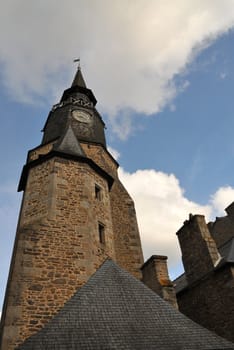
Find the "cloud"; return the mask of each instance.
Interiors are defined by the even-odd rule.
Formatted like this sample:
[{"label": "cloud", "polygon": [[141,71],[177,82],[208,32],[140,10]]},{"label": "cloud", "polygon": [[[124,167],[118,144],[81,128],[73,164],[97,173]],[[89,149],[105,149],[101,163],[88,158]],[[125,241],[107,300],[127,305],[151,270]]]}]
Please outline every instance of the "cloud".
[{"label": "cloud", "polygon": [[[12,246],[15,234],[18,215],[19,211],[20,203],[22,195],[16,192],[17,184],[4,184],[0,186],[0,224],[1,222],[0,229],[0,257],[7,257],[9,260],[9,255],[11,254]],[[3,265],[8,267],[8,261],[6,265],[4,260],[2,261]]]},{"label": "cloud", "polygon": [[221,72],[220,75],[220,79],[224,80],[225,79],[227,78],[227,73],[225,72]]},{"label": "cloud", "polygon": [[226,186],[219,188],[211,197],[211,204],[213,208],[213,214],[217,216],[223,216],[226,214],[225,213],[224,209],[230,204],[234,201],[234,188],[233,188],[230,186]]},{"label": "cloud", "polygon": [[16,229],[17,220],[19,211],[21,195],[16,192],[17,185],[13,184],[7,183],[0,186],[0,247],[1,265],[2,271],[0,275],[0,309],[4,293],[10,261]]},{"label": "cloud", "polygon": [[188,217],[189,213],[198,214],[204,214],[209,220],[212,209],[210,205],[203,206],[189,200],[185,196],[184,192],[179,183],[178,179],[172,174],[168,174],[154,170],[138,170],[134,173],[129,173],[120,168],[119,173],[120,179],[126,187],[135,202],[138,221],[141,234],[143,248],[145,259],[147,259],[154,254],[160,254],[169,256],[169,265],[172,271],[180,264],[180,259],[181,255],[177,240],[176,233],[183,223]]},{"label": "cloud", "polygon": [[[189,213],[205,215],[208,223],[215,215],[225,215],[223,209],[227,207],[234,199],[234,188],[228,186],[219,188],[212,196],[207,205],[201,205],[186,198],[186,194],[182,188],[178,180],[174,174],[168,174],[158,171],[150,169],[140,170],[132,173],[126,172],[123,168],[119,168],[119,177],[131,195],[135,203],[145,260],[154,254],[168,255],[168,260],[171,277],[176,277],[182,271],[181,256],[176,233],[188,217]],[[4,289],[6,281],[15,232],[16,222],[19,210],[20,200],[21,196],[15,193],[16,184],[6,184],[0,188],[0,220],[1,224],[0,231],[0,246],[3,272],[1,276],[0,291],[0,301],[3,297]],[[109,147],[109,151],[115,156],[120,153]]]},{"label": "cloud", "polygon": [[157,254],[167,255],[171,275],[175,277],[182,271],[181,258],[181,254],[177,238],[176,233],[183,224],[186,219],[188,219],[189,213],[205,215],[207,222],[213,219],[217,213],[223,217],[225,214],[224,210],[234,199],[234,188],[229,186],[218,189],[211,198],[207,205],[201,205],[187,199],[183,189],[181,187],[178,179],[172,174],[168,174],[154,170],[138,170],[133,173],[129,173],[120,167],[119,172],[120,178],[134,200],[135,204],[142,242],[145,260],[152,255]]},{"label": "cloud", "polygon": [[[120,110],[129,110],[150,115],[161,111],[166,104],[170,104],[175,96],[187,87],[186,81],[176,87],[173,77],[184,71],[193,58],[213,40],[233,27],[234,19],[234,11],[233,0],[201,0],[147,1],[141,0],[129,1],[87,0],[47,1],[43,0],[39,2],[11,0],[3,3],[1,7],[0,36],[0,57],[2,82],[12,97],[20,101],[33,102],[40,102],[46,99],[58,99],[61,90],[71,81],[73,72],[72,59],[79,56],[87,83],[96,93],[102,109],[108,113],[117,133],[121,134],[117,127]],[[122,123],[127,126],[126,133],[130,133],[134,124],[131,115],[123,118]]]},{"label": "cloud", "polygon": [[110,146],[106,147],[108,148],[108,150],[114,158],[117,162],[118,161],[120,157],[120,153],[115,149]]}]

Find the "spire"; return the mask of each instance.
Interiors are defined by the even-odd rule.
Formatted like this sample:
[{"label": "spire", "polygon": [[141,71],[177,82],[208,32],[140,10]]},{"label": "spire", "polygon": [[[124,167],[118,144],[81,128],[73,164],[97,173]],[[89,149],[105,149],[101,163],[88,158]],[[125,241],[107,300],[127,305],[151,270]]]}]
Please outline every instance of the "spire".
[{"label": "spire", "polygon": [[86,84],[82,75],[81,68],[79,64],[78,67],[78,68],[72,84],[71,87],[75,87],[76,86],[84,88],[88,88],[86,86]]},{"label": "spire", "polygon": [[[70,87],[64,91],[60,101],[58,104],[54,105],[48,117],[43,130],[44,134],[42,144],[44,144],[56,139],[58,140],[64,134],[64,130],[67,129],[68,123],[73,129],[72,133],[69,129],[68,133],[74,142],[74,146],[76,143],[72,134],[80,141],[93,142],[99,143],[106,147],[105,135],[104,130],[105,125],[101,117],[95,108],[97,101],[91,89],[87,88],[81,71],[80,65],[78,65],[76,74],[72,83],[71,87]],[[69,144],[70,151],[74,152],[74,148]],[[77,154],[79,148],[75,147],[75,148]],[[61,144],[64,148],[65,143]],[[85,124],[82,118],[86,120]],[[67,146],[67,140],[66,142],[66,148]]]},{"label": "spire", "polygon": [[97,102],[97,101],[92,91],[93,90],[88,89],[87,87],[81,71],[80,63],[80,59],[75,59],[74,62],[78,62],[77,72],[76,73],[73,81],[71,87],[65,90],[63,94],[60,102],[62,102],[70,98],[71,97],[75,97],[76,99],[76,95],[81,93],[82,94],[86,95],[93,104],[93,106],[95,106]]}]

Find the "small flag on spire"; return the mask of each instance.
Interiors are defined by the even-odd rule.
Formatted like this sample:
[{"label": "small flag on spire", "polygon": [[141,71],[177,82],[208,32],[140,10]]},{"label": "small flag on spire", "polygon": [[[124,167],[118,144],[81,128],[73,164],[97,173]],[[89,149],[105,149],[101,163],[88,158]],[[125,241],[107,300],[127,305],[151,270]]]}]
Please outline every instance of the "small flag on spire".
[{"label": "small flag on spire", "polygon": [[73,61],[74,63],[78,63],[78,70],[80,67],[80,58],[75,59]]}]

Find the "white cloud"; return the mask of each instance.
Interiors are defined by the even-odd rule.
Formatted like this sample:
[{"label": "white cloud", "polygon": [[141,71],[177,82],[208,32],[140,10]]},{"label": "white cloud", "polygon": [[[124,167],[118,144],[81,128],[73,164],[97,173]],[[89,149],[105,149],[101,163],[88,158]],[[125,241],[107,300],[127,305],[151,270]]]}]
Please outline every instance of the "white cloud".
[{"label": "white cloud", "polygon": [[108,148],[108,150],[114,158],[116,161],[120,158],[120,153],[115,149],[110,146],[106,147]]},{"label": "white cloud", "polygon": [[219,188],[211,197],[211,204],[213,208],[213,214],[215,214],[217,216],[223,216],[226,214],[225,213],[224,209],[230,204],[234,201],[234,188],[233,188],[230,186],[226,186]]},{"label": "white cloud", "polygon": [[[115,115],[121,110],[125,109],[147,114],[157,113],[168,103],[170,103],[177,93],[187,87],[185,81],[180,87],[174,86],[173,77],[184,70],[199,50],[207,46],[209,42],[232,27],[234,22],[234,0],[176,0],[172,1],[162,0],[137,0],[133,1],[115,0],[69,0],[33,2],[29,0],[12,0],[3,3],[1,7],[0,34],[0,58],[3,82],[15,99],[27,101],[34,101],[57,95],[72,78],[72,59],[80,55],[87,83],[97,94],[103,110],[107,111],[113,119],[116,131],[119,132]],[[126,117],[121,122],[127,125],[126,134],[130,132],[135,124]]]},{"label": "white cloud", "polygon": [[149,258],[152,254],[160,254],[169,256],[169,267],[174,268],[179,264],[181,255],[178,244],[176,233],[183,223],[188,217],[189,213],[198,214],[205,214],[209,219],[211,212],[211,206],[203,206],[191,201],[186,198],[183,190],[180,186],[178,179],[172,174],[168,174],[152,170],[139,170],[131,174],[126,172],[120,168],[119,175],[121,180],[128,190],[135,202],[136,209],[141,236],[145,259]]},{"label": "white cloud", "polygon": [[177,238],[176,233],[183,224],[186,219],[188,219],[189,213],[205,215],[207,223],[218,214],[224,216],[226,212],[222,211],[234,200],[234,188],[229,186],[218,189],[207,205],[201,205],[187,199],[185,194],[177,178],[172,174],[168,174],[154,170],[138,170],[133,173],[129,173],[120,168],[119,173],[120,178],[134,200],[135,204],[142,242],[145,259],[148,259],[151,255],[156,254],[167,255],[170,271],[174,277],[179,272],[178,268],[181,262],[181,254]]}]

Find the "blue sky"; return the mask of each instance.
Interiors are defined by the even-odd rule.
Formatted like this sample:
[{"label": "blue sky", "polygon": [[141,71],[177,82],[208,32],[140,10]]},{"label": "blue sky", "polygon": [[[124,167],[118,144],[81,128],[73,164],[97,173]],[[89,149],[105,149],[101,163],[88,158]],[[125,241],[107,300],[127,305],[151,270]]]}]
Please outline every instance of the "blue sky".
[{"label": "blue sky", "polygon": [[[234,122],[233,99],[234,75],[234,31],[220,38],[202,52],[188,68],[183,76],[190,84],[183,93],[179,94],[175,100],[154,118],[154,115],[145,119],[140,115],[136,118],[140,129],[124,142],[119,141],[110,133],[109,139],[114,148],[118,149],[121,154],[121,166],[130,171],[134,171],[139,168],[152,168],[176,175],[185,191],[188,198],[204,204],[209,200],[210,194],[215,192],[220,185],[234,185],[234,178],[232,172],[234,160],[234,143],[233,138]],[[178,75],[177,80],[181,80]]]},{"label": "blue sky", "polygon": [[[205,214],[208,221],[218,215],[224,215],[223,209],[234,199],[234,179],[233,175],[234,153],[234,114],[233,109],[234,73],[234,1],[224,1],[221,10],[217,1],[208,2],[191,1],[191,10],[183,0],[174,1],[181,5],[181,13],[177,13],[175,5],[166,5],[158,0],[160,18],[156,24],[151,14],[155,4],[149,0],[149,8],[143,6],[143,1],[137,1],[138,9],[128,4],[124,15],[116,1],[113,10],[105,2],[105,12],[97,2],[79,2],[83,18],[77,12],[77,18],[64,8],[53,10],[53,1],[42,2],[40,9],[25,0],[24,4],[32,15],[31,19],[25,15],[24,6],[18,10],[16,5],[5,5],[6,18],[2,18],[9,35],[10,42],[0,33],[0,90],[1,112],[0,154],[1,165],[0,180],[0,253],[2,265],[0,280],[0,304],[3,298],[16,226],[21,197],[16,191],[21,171],[26,159],[27,151],[40,143],[42,135],[41,130],[52,105],[57,102],[64,89],[69,86],[76,69],[71,60],[80,54],[83,74],[87,84],[93,91],[99,101],[97,108],[102,114],[107,126],[106,133],[108,144],[120,163],[120,176],[135,201],[145,257],[158,253],[168,255],[171,275],[174,276],[182,271],[178,246],[175,234],[190,212]],[[133,21],[140,7],[139,32]],[[79,20],[79,32],[86,34],[70,37]],[[62,28],[58,25],[63,17],[68,26]],[[163,35],[153,33],[154,26],[162,30]],[[165,30],[164,17],[172,18]],[[87,28],[87,17],[94,27]],[[69,0],[74,6],[78,6],[73,0]],[[101,25],[96,16],[106,25]],[[91,11],[91,4],[96,8]],[[109,26],[109,33],[104,26]]]}]

